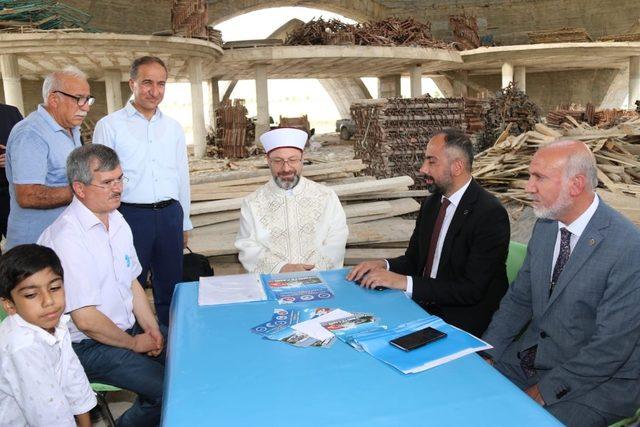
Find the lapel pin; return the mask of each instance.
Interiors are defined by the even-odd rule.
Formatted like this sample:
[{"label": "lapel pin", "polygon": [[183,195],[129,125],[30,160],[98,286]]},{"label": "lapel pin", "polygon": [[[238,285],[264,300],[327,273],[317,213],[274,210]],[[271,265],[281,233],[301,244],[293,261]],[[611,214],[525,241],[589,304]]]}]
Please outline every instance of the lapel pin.
[{"label": "lapel pin", "polygon": [[588,240],[590,241],[588,242],[590,246],[594,246],[596,242],[595,239],[592,238]]},{"label": "lapel pin", "polygon": [[463,212],[463,215],[467,215],[469,212],[470,211],[465,209]]}]

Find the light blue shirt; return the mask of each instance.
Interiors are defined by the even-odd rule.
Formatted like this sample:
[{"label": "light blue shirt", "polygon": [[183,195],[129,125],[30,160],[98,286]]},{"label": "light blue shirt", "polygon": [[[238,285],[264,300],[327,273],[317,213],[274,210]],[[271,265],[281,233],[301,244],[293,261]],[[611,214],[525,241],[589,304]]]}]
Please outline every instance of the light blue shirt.
[{"label": "light blue shirt", "polygon": [[20,244],[35,243],[44,229],[52,223],[64,209],[64,207],[48,209],[33,209],[20,207],[16,201],[15,184],[33,184],[51,187],[62,187],[68,185],[66,173],[66,161],[70,152],[81,145],[79,127],[73,127],[71,137],[64,128],[58,124],[41,104],[37,110],[28,115],[24,120],[15,125],[11,132],[7,143],[6,162],[6,172],[10,194],[10,212],[8,220],[7,241],[7,249]]},{"label": "light blue shirt", "polygon": [[170,117],[165,115],[158,109],[149,121],[129,102],[124,108],[101,119],[96,125],[93,137],[93,143],[103,144],[115,150],[119,156],[124,175],[128,178],[122,197],[122,202],[149,204],[171,199],[179,201],[184,212],[183,231],[193,229],[189,216],[190,208],[190,187],[187,152],[184,133],[179,123]]}]

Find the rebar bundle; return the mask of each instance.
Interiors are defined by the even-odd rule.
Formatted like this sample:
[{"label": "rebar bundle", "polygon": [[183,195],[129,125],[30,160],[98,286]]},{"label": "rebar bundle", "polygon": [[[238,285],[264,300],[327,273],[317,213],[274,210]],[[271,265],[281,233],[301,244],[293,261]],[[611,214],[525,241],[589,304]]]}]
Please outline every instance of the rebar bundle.
[{"label": "rebar bundle", "polygon": [[0,0],[0,31],[21,32],[61,29],[81,29],[88,32],[94,32],[98,31],[86,25],[91,20],[91,15],[81,10],[53,0],[30,0],[26,1],[6,0]]},{"label": "rebar bundle", "polygon": [[[462,98],[432,98],[427,96],[418,98],[400,98],[380,99],[355,103],[351,107],[351,115],[356,125],[354,153],[356,158],[360,158],[367,166],[366,173],[379,178],[386,178],[404,175],[408,175],[415,178],[424,159],[424,152],[429,139],[432,134],[447,127],[466,128],[464,101]],[[419,179],[413,188],[418,189],[425,188]]]},{"label": "rebar bundle", "polygon": [[459,50],[466,50],[478,48],[481,44],[480,37],[479,39],[477,21],[475,17],[463,14],[461,15],[453,15],[449,17],[449,24],[456,40],[455,47]]},{"label": "rebar bundle", "polygon": [[427,22],[421,22],[411,18],[399,18],[391,17],[383,20],[352,25],[333,19],[326,21],[321,18],[312,20],[297,28],[287,35],[284,45],[343,45],[348,44],[378,46],[412,46],[438,48],[449,48],[448,44],[433,38],[431,34],[431,24]]},{"label": "rebar bundle", "polygon": [[225,100],[215,111],[217,127],[217,137],[221,142],[221,149],[223,157],[232,158],[245,158],[248,154],[246,149],[247,137],[247,129],[249,122],[247,118],[247,110],[242,99],[235,99],[232,104],[231,100]]}]

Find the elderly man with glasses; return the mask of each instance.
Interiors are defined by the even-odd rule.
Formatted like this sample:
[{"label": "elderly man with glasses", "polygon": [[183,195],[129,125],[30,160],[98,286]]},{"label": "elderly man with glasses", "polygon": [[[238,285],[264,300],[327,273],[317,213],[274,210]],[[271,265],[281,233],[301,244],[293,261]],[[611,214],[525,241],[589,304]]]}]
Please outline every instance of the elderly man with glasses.
[{"label": "elderly man with glasses", "polygon": [[118,421],[118,426],[154,426],[159,424],[160,418],[164,373],[166,329],[158,324],[145,293],[137,279],[142,269],[137,257],[131,229],[118,210],[125,181],[117,154],[105,145],[89,144],[70,152],[67,163],[68,181],[74,195],[72,202],[42,234],[38,243],[53,249],[60,258],[65,274],[66,305],[64,313],[70,314],[69,330],[73,347],[90,381],[110,384],[138,393],[138,398]]},{"label": "elderly man with glasses", "polygon": [[342,268],[348,232],[345,214],[338,198],[333,190],[302,177],[303,161],[303,151],[308,138],[306,132],[297,129],[281,128],[264,133],[260,138],[273,179],[245,198],[241,208],[241,222],[235,245],[239,252],[239,260],[248,272],[268,273],[335,269]]},{"label": "elderly man with glasses", "polygon": [[7,249],[20,244],[35,243],[42,231],[55,220],[72,198],[72,194],[66,181],[65,163],[70,151],[81,145],[80,127],[95,99],[90,94],[90,88],[84,73],[71,66],[46,76],[43,85],[43,104],[12,129],[7,143],[6,162],[6,173],[9,184],[10,200],[10,210],[7,233]]}]

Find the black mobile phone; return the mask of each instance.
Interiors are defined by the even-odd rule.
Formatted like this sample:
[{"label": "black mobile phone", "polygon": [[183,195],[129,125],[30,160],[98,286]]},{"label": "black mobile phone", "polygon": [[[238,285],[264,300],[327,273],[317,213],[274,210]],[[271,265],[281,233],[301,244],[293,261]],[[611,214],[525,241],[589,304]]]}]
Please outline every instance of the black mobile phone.
[{"label": "black mobile phone", "polygon": [[427,344],[443,338],[448,334],[431,327],[425,328],[400,337],[393,339],[389,343],[405,351],[410,351],[423,346]]}]

